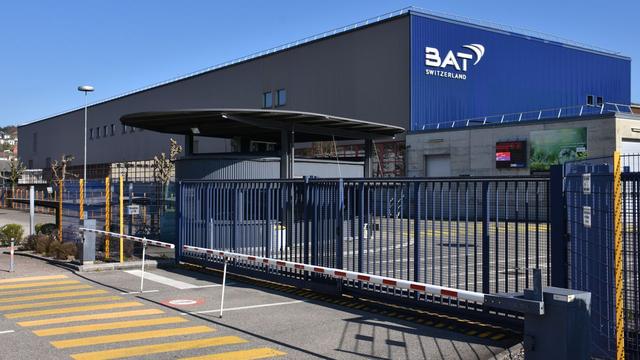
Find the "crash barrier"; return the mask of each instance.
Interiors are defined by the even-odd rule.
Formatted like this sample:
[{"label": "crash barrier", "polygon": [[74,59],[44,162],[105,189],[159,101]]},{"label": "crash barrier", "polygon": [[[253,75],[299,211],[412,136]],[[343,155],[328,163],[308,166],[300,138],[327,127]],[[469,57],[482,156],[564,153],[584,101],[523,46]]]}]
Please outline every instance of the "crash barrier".
[{"label": "crash barrier", "polygon": [[255,266],[284,269],[333,278],[342,282],[366,283],[378,286],[440,296],[445,298],[469,301],[494,310],[504,310],[520,312],[524,317],[524,339],[525,355],[527,359],[589,359],[589,331],[590,293],[557,288],[547,288],[543,290],[541,270],[534,270],[533,289],[518,293],[493,295],[424,283],[416,282],[321,266],[237,253],[234,252],[183,245],[183,252],[221,259],[224,263],[220,313],[222,318],[228,261],[243,262]]},{"label": "crash barrier", "polygon": [[[95,244],[95,234],[101,234],[107,236],[111,236],[115,238],[137,242],[142,244],[141,278],[140,287],[140,292],[144,292],[144,282],[145,264],[146,250],[147,246],[152,246],[173,249],[175,248],[174,244],[139,237],[111,232],[104,231],[89,227],[80,227],[79,230],[84,234],[83,239],[83,244],[87,242]],[[87,239],[86,233],[94,234],[93,239]],[[95,226],[95,222],[86,222],[87,225]],[[92,244],[88,244],[88,247],[91,248]],[[92,248],[95,248],[94,244]]]}]

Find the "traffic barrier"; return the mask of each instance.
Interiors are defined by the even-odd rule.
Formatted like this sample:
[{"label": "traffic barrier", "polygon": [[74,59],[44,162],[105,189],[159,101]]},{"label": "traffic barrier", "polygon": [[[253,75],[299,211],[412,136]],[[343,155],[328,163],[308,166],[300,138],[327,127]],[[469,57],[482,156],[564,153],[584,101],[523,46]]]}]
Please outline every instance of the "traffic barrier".
[{"label": "traffic barrier", "polygon": [[[124,238],[125,239],[140,243],[143,245],[142,252],[141,278],[140,289],[140,293],[142,293],[144,288],[144,274],[145,266],[146,248],[148,245],[165,248],[173,249],[175,248],[174,244],[159,241],[155,240],[150,240],[143,237],[139,237],[117,233],[82,227],[78,229],[82,232],[91,232],[120,238],[121,242]],[[121,252],[122,255],[122,249]]]},{"label": "traffic barrier", "polygon": [[332,277],[337,279],[358,281],[407,290],[415,291],[434,295],[475,302],[479,304],[483,304],[485,299],[485,293],[469,291],[417,282],[408,281],[399,279],[379,276],[356,272],[326,267],[318,266],[263,257],[242,254],[219,250],[209,249],[186,245],[183,245],[183,250],[214,256],[245,261],[257,264],[262,264],[274,267],[280,267],[295,270],[301,270]]}]

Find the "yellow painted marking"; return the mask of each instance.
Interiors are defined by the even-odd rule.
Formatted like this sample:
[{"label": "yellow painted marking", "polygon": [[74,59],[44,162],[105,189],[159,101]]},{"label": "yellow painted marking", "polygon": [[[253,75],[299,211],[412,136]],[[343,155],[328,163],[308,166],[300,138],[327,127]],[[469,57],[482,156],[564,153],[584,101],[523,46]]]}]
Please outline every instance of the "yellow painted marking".
[{"label": "yellow painted marking", "polygon": [[286,353],[274,349],[268,348],[257,348],[255,349],[235,351],[207,355],[191,357],[180,359],[183,360],[251,360],[268,358],[278,356],[286,355]]},{"label": "yellow painted marking", "polygon": [[487,336],[491,335],[492,332],[491,331],[488,331],[484,332],[478,335],[478,336],[482,338],[486,338]]},{"label": "yellow painted marking", "polygon": [[53,287],[38,288],[32,289],[13,290],[0,292],[0,296],[12,295],[25,294],[35,293],[52,292],[85,289],[92,288],[92,286],[84,284],[78,285],[72,285]]},{"label": "yellow painted marking", "polygon": [[69,326],[54,328],[50,328],[39,330],[35,330],[34,333],[38,336],[47,336],[78,333],[105,330],[120,329],[149,326],[180,323],[188,322],[188,320],[183,317],[175,316],[177,317],[169,317],[149,319],[103,323],[93,324],[87,325]]},{"label": "yellow painted marking", "polygon": [[478,333],[477,332],[476,330],[472,330],[470,331],[469,331],[465,334],[468,335],[472,336]]},{"label": "yellow painted marking", "polygon": [[2,303],[38,300],[55,298],[74,297],[90,295],[104,294],[108,292],[104,290],[90,290],[86,291],[80,291],[60,293],[50,294],[44,294],[24,296],[7,298],[0,299],[0,303]]},{"label": "yellow painted marking", "polygon": [[146,309],[142,310],[138,310],[118,312],[103,313],[83,315],[69,316],[47,319],[18,322],[17,324],[24,327],[28,327],[57,324],[74,322],[92,320],[97,320],[119,318],[125,318],[137,316],[156,315],[165,313],[164,311],[157,309]]},{"label": "yellow painted marking", "polygon": [[177,342],[165,343],[122,348],[108,350],[74,354],[70,356],[77,360],[105,360],[161,353],[175,351],[179,351],[204,348],[209,347],[245,343],[248,341],[235,336],[219,337]]},{"label": "yellow painted marking", "polygon": [[90,311],[111,309],[143,306],[143,304],[138,302],[125,302],[123,303],[119,303],[105,304],[85,306],[65,308],[44,310],[23,312],[5,314],[5,318],[6,317],[10,319],[19,318],[40,316],[47,315],[52,315],[65,314],[69,313]]},{"label": "yellow painted marking", "polygon": [[177,328],[165,329],[117,334],[110,335],[89,337],[55,341],[50,342],[55,348],[68,348],[121,342],[138,340],[159,338],[166,337],[214,332],[215,329],[205,326],[193,326],[195,327]]},{"label": "yellow painted marking", "polygon": [[85,303],[98,302],[110,301],[121,300],[123,297],[115,296],[106,296],[102,297],[85,298],[75,299],[68,299],[45,302],[16,304],[10,305],[0,306],[0,311],[15,310],[27,309],[43,307],[58,305],[64,305]]},{"label": "yellow painted marking", "polygon": [[42,282],[27,283],[0,285],[0,290],[9,289],[29,288],[38,287],[57,285],[78,284],[81,282],[75,280],[58,280],[54,281]]},{"label": "yellow painted marking", "polygon": [[11,283],[22,282],[37,281],[42,280],[63,279],[67,278],[67,276],[65,275],[51,275],[49,276],[41,276],[23,277],[19,278],[3,279],[0,280],[0,284]]},{"label": "yellow painted marking", "polygon": [[498,334],[492,337],[491,336],[491,340],[499,340],[505,337],[505,334]]}]

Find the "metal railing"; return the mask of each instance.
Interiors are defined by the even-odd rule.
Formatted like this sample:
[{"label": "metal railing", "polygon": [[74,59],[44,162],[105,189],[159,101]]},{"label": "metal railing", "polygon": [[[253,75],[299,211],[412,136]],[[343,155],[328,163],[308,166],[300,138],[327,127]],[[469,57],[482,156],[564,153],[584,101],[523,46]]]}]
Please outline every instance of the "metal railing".
[{"label": "metal railing", "polygon": [[586,116],[610,113],[633,113],[630,105],[611,103],[604,103],[600,106],[588,105],[581,105],[549,109],[543,109],[531,111],[502,114],[458,120],[424,124],[420,130],[441,130],[455,128],[462,128],[478,126],[507,124],[528,121],[534,121]]},{"label": "metal railing", "polygon": [[[182,261],[202,260],[212,261],[182,250],[185,245],[240,253],[345,270],[484,293],[521,291],[531,285],[533,269],[541,269],[545,285],[550,283],[550,261],[548,205],[548,177],[514,177],[502,179],[325,179],[221,181],[181,182],[178,191],[178,259]],[[390,296],[456,306],[469,304],[455,300],[409,293],[375,285],[344,283],[343,288]],[[322,281],[318,276],[308,279],[298,272],[282,269],[268,274],[282,280],[287,278]],[[249,271],[264,272],[264,268],[248,263],[236,263],[231,266]]]}]

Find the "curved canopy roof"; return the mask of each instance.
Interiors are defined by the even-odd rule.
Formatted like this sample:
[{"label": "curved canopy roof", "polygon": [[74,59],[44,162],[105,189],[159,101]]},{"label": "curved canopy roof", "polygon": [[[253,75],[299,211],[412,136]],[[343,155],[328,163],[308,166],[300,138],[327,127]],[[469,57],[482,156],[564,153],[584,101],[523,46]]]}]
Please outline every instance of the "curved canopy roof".
[{"label": "curved canopy roof", "polygon": [[165,133],[192,135],[223,138],[231,138],[239,136],[245,136],[254,140],[280,142],[282,130],[292,130],[295,134],[295,142],[323,141],[334,139],[338,140],[355,139],[380,139],[391,138],[406,130],[400,127],[322,114],[294,111],[263,109],[189,109],[154,112],[143,112],[124,115],[120,119],[123,124],[139,128]]}]

